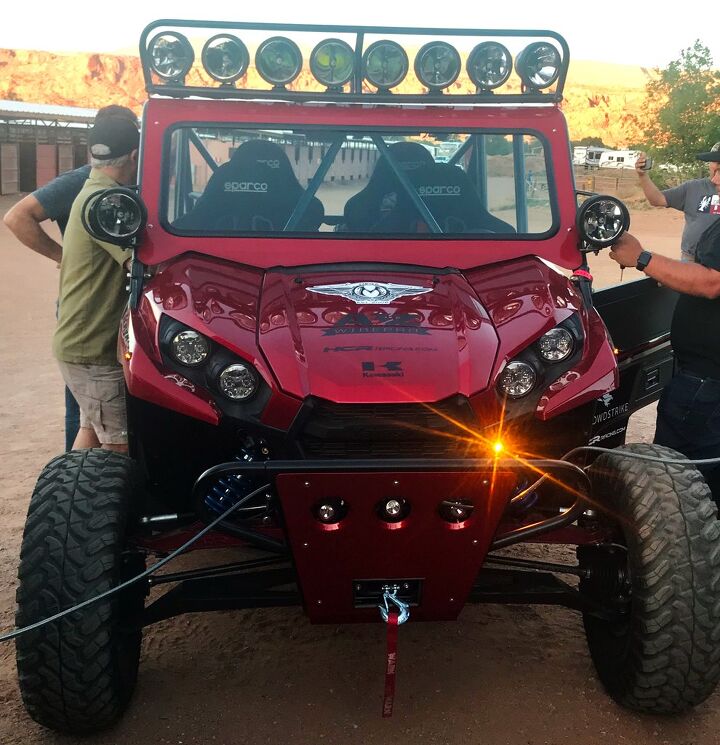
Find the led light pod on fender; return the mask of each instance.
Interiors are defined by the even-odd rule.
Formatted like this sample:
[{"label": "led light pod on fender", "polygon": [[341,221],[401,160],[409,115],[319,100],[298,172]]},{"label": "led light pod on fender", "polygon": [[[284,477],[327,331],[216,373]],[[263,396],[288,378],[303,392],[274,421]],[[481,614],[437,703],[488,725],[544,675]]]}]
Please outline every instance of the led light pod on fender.
[{"label": "led light pod on fender", "polygon": [[537,344],[540,355],[549,362],[559,362],[565,360],[572,354],[574,347],[574,340],[572,335],[567,329],[560,327],[556,327],[547,332],[540,337]]},{"label": "led light pod on fender", "polygon": [[236,401],[243,401],[252,397],[258,389],[259,382],[257,373],[249,364],[243,363],[234,363],[224,368],[218,378],[218,385],[222,393],[230,399]]},{"label": "led light pod on fender", "polygon": [[630,217],[626,206],[617,198],[604,195],[597,195],[588,199],[580,206],[577,217],[577,226],[583,240],[592,246],[598,248],[606,247],[612,245],[630,227]]},{"label": "led light pod on fender", "polygon": [[507,365],[499,376],[497,385],[500,393],[506,395],[511,398],[520,398],[528,394],[534,387],[537,380],[537,374],[534,368],[528,363],[516,360],[511,362]]}]

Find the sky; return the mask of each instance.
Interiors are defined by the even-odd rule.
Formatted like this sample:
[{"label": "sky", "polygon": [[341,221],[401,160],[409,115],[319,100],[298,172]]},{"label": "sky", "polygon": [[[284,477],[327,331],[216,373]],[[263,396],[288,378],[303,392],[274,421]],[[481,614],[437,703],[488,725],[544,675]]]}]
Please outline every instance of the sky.
[{"label": "sky", "polygon": [[178,0],[160,3],[131,1],[115,5],[89,0],[34,0],[30,2],[6,2],[2,11],[0,23],[0,48],[33,49],[62,52],[86,51],[131,53],[136,51],[141,31],[147,23],[158,18],[174,18],[211,20],[493,29],[498,28],[550,29],[563,35],[569,43],[571,58],[663,68],[698,38],[711,50],[716,66],[720,67],[720,37],[714,27],[703,26],[703,14],[679,11],[663,12],[658,5],[651,6],[632,0],[605,0],[601,3],[528,0],[468,2],[464,0],[430,5],[426,0],[364,0],[360,2],[277,0],[258,4]]}]

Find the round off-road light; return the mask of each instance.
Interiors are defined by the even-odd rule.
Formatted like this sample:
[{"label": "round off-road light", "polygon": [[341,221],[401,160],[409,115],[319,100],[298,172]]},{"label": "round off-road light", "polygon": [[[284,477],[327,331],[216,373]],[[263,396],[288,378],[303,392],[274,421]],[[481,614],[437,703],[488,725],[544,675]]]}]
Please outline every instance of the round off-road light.
[{"label": "round off-road light", "polygon": [[469,77],[479,90],[492,90],[501,86],[509,79],[512,71],[512,57],[508,49],[500,43],[487,41],[479,44],[473,49],[468,57],[466,67]]},{"label": "round off-road light", "polygon": [[310,57],[310,68],[313,75],[319,82],[331,89],[340,89],[351,79],[354,69],[354,51],[348,43],[339,39],[331,38],[320,42],[312,51]]},{"label": "round off-road light", "polygon": [[261,43],[256,52],[255,62],[258,73],[267,82],[279,87],[291,83],[299,74],[302,68],[302,54],[297,44],[290,39],[278,36],[270,38]]},{"label": "round off-road light", "polygon": [[439,513],[442,518],[448,522],[453,523],[458,523],[466,521],[471,516],[475,506],[470,502],[466,500],[445,500],[439,504]]},{"label": "round off-road light", "polygon": [[177,80],[183,78],[190,70],[194,61],[194,53],[191,43],[184,35],[174,32],[161,32],[153,37],[148,45],[151,69],[160,77],[166,80]]},{"label": "round off-road light", "polygon": [[461,70],[461,59],[457,50],[447,42],[439,41],[434,41],[426,44],[420,49],[415,58],[414,68],[417,78],[431,91],[439,91],[451,85],[457,78]]},{"label": "round off-road light", "polygon": [[558,362],[567,359],[573,351],[574,345],[573,335],[567,329],[560,327],[555,327],[541,336],[538,342],[538,350],[541,356],[546,360],[550,362]]},{"label": "round off-road light", "polygon": [[528,394],[533,388],[537,379],[537,375],[534,369],[530,364],[519,361],[513,361],[508,364],[500,375],[498,381],[498,387],[501,393],[511,398],[519,398]]},{"label": "round off-road light", "polygon": [[185,330],[176,334],[172,339],[170,345],[171,354],[174,359],[181,364],[190,367],[195,367],[206,361],[210,351],[210,345],[208,339],[196,331],[192,330]]},{"label": "round off-road light", "polygon": [[369,45],[363,56],[363,77],[380,91],[386,91],[398,85],[406,77],[409,67],[408,56],[403,48],[396,42],[389,40],[382,40]]},{"label": "round off-road light", "polygon": [[628,210],[620,200],[611,196],[597,195],[586,200],[579,208],[577,219],[577,226],[583,240],[594,247],[600,248],[612,245],[630,227],[630,218]]},{"label": "round off-road light", "polygon": [[147,212],[144,204],[135,191],[127,187],[118,186],[101,191],[91,195],[85,203],[81,214],[83,223],[90,233],[97,239],[123,245],[137,236],[146,224]]},{"label": "round off-road light", "polygon": [[208,74],[215,80],[222,83],[232,83],[244,75],[248,67],[249,61],[249,53],[244,43],[234,35],[226,34],[218,34],[209,39],[204,46],[201,55],[203,65]]},{"label": "round off-road light", "polygon": [[408,501],[400,497],[391,497],[381,500],[376,506],[376,511],[381,520],[391,523],[399,522],[406,518],[410,511],[410,505]]},{"label": "round off-road light", "polygon": [[243,363],[235,363],[226,367],[220,374],[218,381],[219,387],[223,394],[232,400],[239,401],[248,399],[256,392],[258,385],[258,381],[257,374],[251,366]]},{"label": "round off-road light", "polygon": [[517,57],[515,65],[516,70],[522,81],[528,89],[535,90],[546,88],[553,84],[558,78],[562,64],[560,54],[556,47],[546,42],[534,42],[527,46]]},{"label": "round off-road light", "polygon": [[313,512],[317,520],[324,524],[334,524],[340,522],[347,514],[347,506],[344,500],[337,498],[332,498],[328,499],[324,499],[313,508]]}]

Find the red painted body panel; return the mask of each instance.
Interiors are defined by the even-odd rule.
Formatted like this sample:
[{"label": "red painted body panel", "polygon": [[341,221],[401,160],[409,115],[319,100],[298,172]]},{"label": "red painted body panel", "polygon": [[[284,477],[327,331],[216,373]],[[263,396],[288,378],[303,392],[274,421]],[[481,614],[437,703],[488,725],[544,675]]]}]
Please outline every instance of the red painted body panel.
[{"label": "red painted body panel", "polygon": [[[284,391],[300,398],[313,395],[339,403],[364,403],[435,402],[457,393],[468,396],[488,386],[498,344],[497,334],[472,289],[461,276],[453,274],[435,276],[410,272],[366,270],[313,273],[268,273],[264,284],[260,316],[260,346]],[[397,299],[390,305],[358,305],[350,301],[313,292],[312,286],[381,279],[387,282],[432,288],[431,292]]]},{"label": "red painted body panel", "polygon": [[[495,473],[407,473],[287,474],[278,476],[276,483],[301,584],[307,613],[313,622],[377,621],[377,608],[353,608],[353,579],[423,579],[420,604],[412,610],[413,620],[453,620],[462,608],[482,563],[516,478],[514,473],[499,471]],[[321,499],[340,496],[347,502],[348,511],[346,518],[330,530],[314,517],[312,509]],[[374,511],[377,503],[392,496],[406,497],[412,501],[412,510],[404,522],[393,524],[382,521]],[[447,522],[438,515],[438,503],[447,498],[470,499],[476,508],[470,519],[457,526]]]},{"label": "red painted body panel", "polygon": [[[576,202],[566,123],[563,114],[555,106],[458,108],[429,106],[403,109],[385,106],[363,108],[360,118],[356,107],[300,106],[278,102],[267,104],[238,101],[182,101],[151,99],[145,107],[140,179],[142,196],[148,209],[148,224],[139,249],[139,257],[146,264],[155,265],[184,253],[198,252],[262,268],[335,263],[339,261],[416,263],[429,266],[465,269],[522,256],[537,255],[571,270],[581,264],[581,257],[577,249]],[[358,126],[383,129],[402,128],[432,130],[442,126],[459,130],[479,128],[533,132],[545,138],[552,167],[559,214],[557,230],[551,237],[529,240],[449,240],[441,237],[442,250],[433,237],[426,240],[336,238],[332,232],[321,238],[256,237],[232,238],[174,236],[162,228],[160,216],[162,160],[167,132],[173,125],[204,122],[257,124],[270,127],[274,125],[341,126]]]}]

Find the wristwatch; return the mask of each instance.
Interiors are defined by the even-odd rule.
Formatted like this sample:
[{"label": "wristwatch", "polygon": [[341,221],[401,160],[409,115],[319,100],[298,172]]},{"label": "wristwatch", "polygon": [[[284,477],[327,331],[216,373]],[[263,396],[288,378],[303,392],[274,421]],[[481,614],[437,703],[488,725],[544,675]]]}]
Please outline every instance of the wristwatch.
[{"label": "wristwatch", "polygon": [[653,257],[653,255],[650,251],[643,250],[639,255],[636,264],[636,269],[640,271],[644,271]]}]

